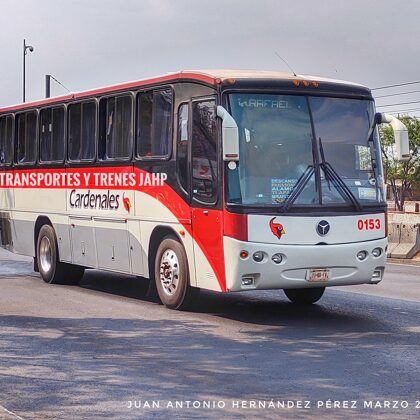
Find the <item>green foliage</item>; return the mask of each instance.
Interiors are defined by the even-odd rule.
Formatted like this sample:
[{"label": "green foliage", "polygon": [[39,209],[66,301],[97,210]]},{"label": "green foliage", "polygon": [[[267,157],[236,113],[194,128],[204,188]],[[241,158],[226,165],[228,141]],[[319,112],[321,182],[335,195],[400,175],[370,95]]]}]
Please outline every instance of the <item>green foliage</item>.
[{"label": "green foliage", "polygon": [[420,184],[420,120],[406,116],[398,118],[407,126],[410,145],[410,152],[411,156],[408,161],[398,162],[395,158],[395,151],[394,138],[392,128],[388,125],[384,125],[380,127],[380,134],[382,145],[383,159],[385,175],[385,181],[391,185],[394,195],[396,208],[401,211],[404,209],[404,201],[411,195],[413,186]]}]

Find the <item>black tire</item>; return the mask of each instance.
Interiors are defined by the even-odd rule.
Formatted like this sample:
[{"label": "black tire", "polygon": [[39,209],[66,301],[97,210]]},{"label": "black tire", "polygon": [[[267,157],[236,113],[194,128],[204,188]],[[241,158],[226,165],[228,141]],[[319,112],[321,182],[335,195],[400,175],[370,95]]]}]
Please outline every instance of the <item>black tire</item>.
[{"label": "black tire", "polygon": [[291,289],[284,289],[284,292],[289,300],[293,303],[297,304],[306,305],[312,304],[316,302],[323,296],[326,287],[316,287],[318,288],[313,288]]},{"label": "black tire", "polygon": [[137,284],[137,289],[140,294],[148,297],[148,294],[150,289],[150,285],[151,281],[141,276],[136,276]]},{"label": "black tire", "polygon": [[55,232],[51,225],[44,225],[40,230],[38,236],[36,253],[39,272],[42,278],[46,283],[55,284],[78,285],[84,274],[84,267],[77,266],[60,262],[59,259],[58,246]]},{"label": "black tire", "polygon": [[[190,286],[188,260],[183,246],[174,236],[166,236],[160,244],[157,250],[155,258],[155,281],[157,292],[162,303],[169,309],[184,310],[188,308],[193,302],[199,293],[199,289]],[[166,286],[163,285],[166,281]]]}]

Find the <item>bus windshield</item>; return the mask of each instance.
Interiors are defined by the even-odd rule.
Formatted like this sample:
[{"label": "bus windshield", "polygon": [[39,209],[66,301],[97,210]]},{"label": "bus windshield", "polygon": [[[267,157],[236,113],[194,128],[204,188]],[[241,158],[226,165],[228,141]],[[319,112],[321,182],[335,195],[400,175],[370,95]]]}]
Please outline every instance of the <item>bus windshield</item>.
[{"label": "bus windshield", "polygon": [[236,93],[229,95],[230,111],[238,126],[240,139],[240,160],[235,170],[228,170],[228,203],[237,205],[302,207],[309,206],[356,206],[360,208],[366,205],[382,204],[384,200],[379,141],[376,129],[368,139],[374,119],[374,110],[373,101],[367,100],[309,96]]}]

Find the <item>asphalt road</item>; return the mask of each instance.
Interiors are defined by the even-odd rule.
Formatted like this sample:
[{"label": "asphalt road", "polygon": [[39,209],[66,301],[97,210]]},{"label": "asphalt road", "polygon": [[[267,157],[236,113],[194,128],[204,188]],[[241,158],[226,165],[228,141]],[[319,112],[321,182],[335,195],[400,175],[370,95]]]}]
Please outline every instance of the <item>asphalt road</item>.
[{"label": "asphalt road", "polygon": [[308,308],[299,308],[289,304],[281,291],[221,295],[203,292],[193,312],[176,312],[168,310],[146,297],[141,282],[133,278],[92,271],[86,274],[81,287],[49,286],[32,273],[29,261],[0,250],[0,419],[147,418],[232,418],[244,416],[251,418],[302,418],[328,416],[335,418],[419,418],[420,412],[419,399],[420,267],[389,265],[385,280],[379,285],[328,290],[319,304]]}]

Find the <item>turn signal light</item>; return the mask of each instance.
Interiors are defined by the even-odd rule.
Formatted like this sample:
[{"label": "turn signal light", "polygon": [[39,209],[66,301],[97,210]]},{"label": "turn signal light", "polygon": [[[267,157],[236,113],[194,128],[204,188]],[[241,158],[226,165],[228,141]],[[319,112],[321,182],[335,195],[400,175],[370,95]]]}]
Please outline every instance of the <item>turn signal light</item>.
[{"label": "turn signal light", "polygon": [[240,258],[245,259],[247,258],[249,254],[248,253],[247,251],[243,250],[240,252]]},{"label": "turn signal light", "polygon": [[313,87],[317,87],[319,86],[318,82],[314,81],[310,82],[305,80],[301,81],[297,79],[295,79],[294,78],[293,83],[295,87],[301,86],[300,85],[301,82],[303,86],[306,87],[312,86]]}]

